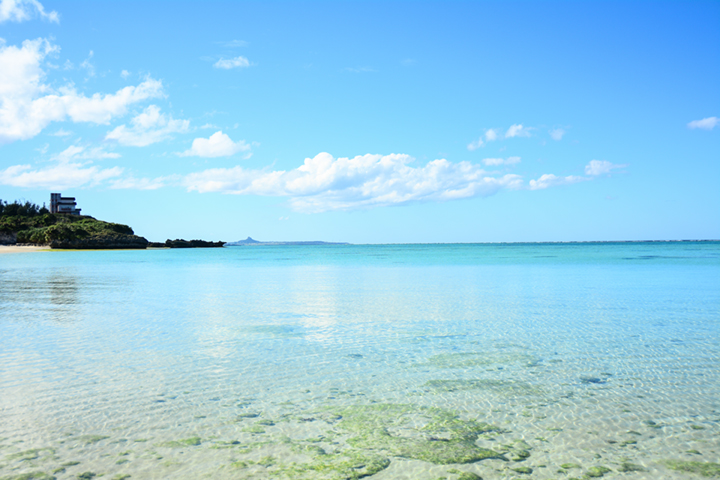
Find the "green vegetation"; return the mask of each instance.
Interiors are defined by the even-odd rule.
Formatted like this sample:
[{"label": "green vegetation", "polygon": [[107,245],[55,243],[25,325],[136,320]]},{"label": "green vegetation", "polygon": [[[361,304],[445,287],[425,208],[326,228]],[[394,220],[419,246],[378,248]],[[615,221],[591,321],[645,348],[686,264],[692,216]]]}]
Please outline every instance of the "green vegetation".
[{"label": "green vegetation", "polygon": [[627,462],[623,462],[618,469],[619,472],[643,472],[647,471],[646,469],[639,465]]},{"label": "green vegetation", "polygon": [[597,466],[593,467],[590,467],[586,473],[587,478],[588,477],[597,478],[603,477],[606,473],[608,473],[612,471],[608,468],[603,466]]},{"label": "green vegetation", "polygon": [[0,480],[56,480],[56,477],[47,474],[43,472],[29,472],[31,473],[20,474],[20,475],[4,477],[0,478]]},{"label": "green vegetation", "polygon": [[158,445],[162,447],[169,447],[173,448],[180,447],[193,446],[197,446],[201,444],[201,438],[197,437],[193,437],[181,440],[164,442]]},{"label": "green vegetation", "polygon": [[[333,413],[341,418],[338,428],[353,435],[346,441],[353,447],[367,451],[374,451],[383,456],[400,456],[442,465],[448,464],[469,463],[490,458],[506,460],[501,453],[478,447],[475,442],[482,433],[501,431],[497,427],[472,420],[462,420],[454,413],[443,409],[394,404],[372,404],[333,409]],[[402,429],[403,435],[394,432]]]},{"label": "green vegetation", "polygon": [[448,470],[448,473],[458,474],[457,480],[482,480],[482,478],[474,473],[461,471],[456,469],[452,469]]},{"label": "green vegetation", "polygon": [[8,455],[5,460],[18,460],[23,461],[34,460],[38,458],[43,451],[50,455],[54,454],[55,450],[51,448],[41,448],[37,449],[32,449],[23,451]]},{"label": "green vegetation", "polygon": [[288,470],[289,478],[298,479],[312,479],[321,478],[344,479],[350,479],[354,480],[371,476],[387,468],[390,464],[390,460],[386,458],[366,454],[354,451],[339,454],[323,455],[313,459],[310,463],[302,464],[293,464]]},{"label": "green vegetation", "polygon": [[673,470],[691,473],[696,473],[705,477],[720,477],[720,464],[712,462],[679,461],[669,460],[664,462],[667,467]]},{"label": "green vegetation", "polygon": [[108,436],[94,435],[86,435],[79,437],[79,439],[87,444],[91,444],[96,443],[102,440],[109,438]]},{"label": "green vegetation", "polygon": [[532,474],[533,470],[532,468],[526,467],[518,467],[510,469],[518,473],[523,474]]},{"label": "green vegetation", "polygon": [[0,201],[0,243],[10,244],[19,243],[41,245],[49,245],[53,248],[146,248],[147,240],[134,234],[133,230],[129,226],[101,221],[89,216],[66,214],[52,214],[44,207],[40,207],[29,202],[21,203],[17,201],[11,204]]}]

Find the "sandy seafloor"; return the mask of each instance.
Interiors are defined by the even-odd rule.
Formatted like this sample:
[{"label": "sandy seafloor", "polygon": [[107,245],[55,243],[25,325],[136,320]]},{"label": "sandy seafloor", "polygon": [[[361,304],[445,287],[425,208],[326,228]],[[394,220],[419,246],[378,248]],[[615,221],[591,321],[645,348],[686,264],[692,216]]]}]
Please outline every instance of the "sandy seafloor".
[{"label": "sandy seafloor", "polygon": [[[303,250],[270,251],[245,264],[247,252],[129,252],[55,253],[50,267],[31,253],[0,265],[0,335],[0,478],[120,478],[459,479],[570,479],[574,478],[689,479],[720,475],[720,428],[717,245],[685,262],[669,262],[651,267],[575,260],[570,266],[518,260],[508,266],[472,261],[428,265],[419,259],[388,269],[384,263],[358,266],[357,262],[297,259]],[[653,252],[668,257],[683,253],[666,249]],[[272,262],[290,257],[290,266]],[[243,278],[242,289],[230,279]]]}]

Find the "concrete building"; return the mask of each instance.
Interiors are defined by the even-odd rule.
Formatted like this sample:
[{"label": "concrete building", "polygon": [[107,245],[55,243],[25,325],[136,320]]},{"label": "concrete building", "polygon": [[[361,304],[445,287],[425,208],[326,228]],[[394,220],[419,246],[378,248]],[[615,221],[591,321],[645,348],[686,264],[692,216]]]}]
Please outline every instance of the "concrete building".
[{"label": "concrete building", "polygon": [[51,213],[64,213],[76,215],[80,215],[81,209],[76,208],[76,204],[75,197],[62,197],[60,193],[51,193],[51,197],[50,208]]}]

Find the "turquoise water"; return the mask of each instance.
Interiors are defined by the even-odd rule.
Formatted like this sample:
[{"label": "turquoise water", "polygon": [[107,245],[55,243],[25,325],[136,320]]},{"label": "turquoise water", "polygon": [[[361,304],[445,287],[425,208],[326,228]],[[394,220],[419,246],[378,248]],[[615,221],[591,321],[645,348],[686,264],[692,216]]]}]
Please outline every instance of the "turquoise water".
[{"label": "turquoise water", "polygon": [[470,472],[487,479],[580,477],[602,473],[620,478],[700,478],[689,462],[720,462],[720,242],[678,243],[228,247],[221,249],[124,251],[56,251],[3,254],[0,258],[0,479],[38,471],[62,479],[90,472],[110,478],[288,478],[458,479]]}]

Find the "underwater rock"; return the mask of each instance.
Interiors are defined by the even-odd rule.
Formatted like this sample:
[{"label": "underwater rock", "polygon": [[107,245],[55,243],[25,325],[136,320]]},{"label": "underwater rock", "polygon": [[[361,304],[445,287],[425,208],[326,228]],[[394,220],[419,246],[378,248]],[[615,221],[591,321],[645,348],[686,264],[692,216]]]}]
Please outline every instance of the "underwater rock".
[{"label": "underwater rock", "polygon": [[587,478],[588,477],[597,478],[603,477],[605,473],[608,473],[612,471],[608,468],[603,466],[597,466],[593,467],[590,467],[586,473]]},{"label": "underwater rock", "polygon": [[663,463],[668,467],[673,470],[691,473],[696,473],[705,477],[720,477],[720,464],[712,462],[681,461],[680,461],[668,460]]},{"label": "underwater rock", "polygon": [[647,471],[646,469],[639,465],[627,462],[623,462],[617,470],[624,473],[627,472],[643,472]]},{"label": "underwater rock", "polygon": [[514,468],[511,468],[511,470],[521,474],[532,474],[533,470],[532,468],[526,467],[518,467]]}]

